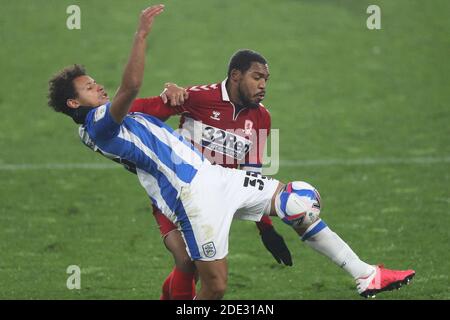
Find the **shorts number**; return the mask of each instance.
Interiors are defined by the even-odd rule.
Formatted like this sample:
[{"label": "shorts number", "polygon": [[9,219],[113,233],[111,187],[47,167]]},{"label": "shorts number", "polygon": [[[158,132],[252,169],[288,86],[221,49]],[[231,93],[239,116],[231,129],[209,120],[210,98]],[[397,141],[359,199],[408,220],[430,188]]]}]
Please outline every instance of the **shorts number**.
[{"label": "shorts number", "polygon": [[245,177],[243,186],[246,187],[250,186],[255,187],[256,187],[256,184],[258,184],[258,190],[263,190],[264,188],[264,183],[263,179],[266,179],[266,177],[262,176],[258,173],[250,172],[246,172],[246,177]]}]

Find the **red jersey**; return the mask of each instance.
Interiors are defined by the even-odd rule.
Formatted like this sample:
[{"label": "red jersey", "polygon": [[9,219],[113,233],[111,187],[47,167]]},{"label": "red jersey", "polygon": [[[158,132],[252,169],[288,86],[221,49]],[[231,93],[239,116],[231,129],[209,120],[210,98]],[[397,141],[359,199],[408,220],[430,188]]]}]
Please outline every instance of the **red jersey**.
[{"label": "red jersey", "polygon": [[181,134],[192,141],[212,163],[234,168],[240,167],[245,170],[261,172],[263,153],[267,138],[270,132],[271,120],[269,111],[261,104],[256,108],[244,108],[237,112],[234,105],[230,100],[225,86],[226,80],[221,83],[188,87],[189,97],[181,107],[173,107],[164,104],[160,97],[156,97],[136,99],[133,103],[130,112],[140,112],[152,115],[164,120],[173,115],[181,115],[180,124]]}]

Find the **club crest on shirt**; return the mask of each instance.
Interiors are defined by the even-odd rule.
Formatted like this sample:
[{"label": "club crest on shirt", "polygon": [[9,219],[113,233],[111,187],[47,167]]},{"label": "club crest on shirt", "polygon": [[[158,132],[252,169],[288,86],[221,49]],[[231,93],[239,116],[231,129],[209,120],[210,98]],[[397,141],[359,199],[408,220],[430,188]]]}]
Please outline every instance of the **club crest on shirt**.
[{"label": "club crest on shirt", "polygon": [[220,112],[214,110],[212,113],[212,115],[210,117],[211,119],[216,120],[220,120],[219,115],[220,117]]},{"label": "club crest on shirt", "polygon": [[246,135],[250,135],[252,134],[253,122],[250,120],[245,120],[244,128],[244,132]]},{"label": "club crest on shirt", "polygon": [[210,258],[214,257],[216,253],[216,249],[214,244],[213,242],[209,242],[207,243],[202,245],[202,248],[204,253],[206,257]]}]

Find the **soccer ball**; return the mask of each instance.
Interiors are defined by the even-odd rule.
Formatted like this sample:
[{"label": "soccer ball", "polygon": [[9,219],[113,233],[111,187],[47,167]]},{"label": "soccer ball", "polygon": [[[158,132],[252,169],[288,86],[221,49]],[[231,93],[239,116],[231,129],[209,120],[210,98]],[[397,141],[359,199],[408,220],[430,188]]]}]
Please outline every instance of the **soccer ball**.
[{"label": "soccer ball", "polygon": [[319,192],[314,187],[307,183],[302,181],[295,181],[287,184],[283,191],[278,194],[275,201],[275,207],[277,214],[282,220],[284,222],[292,226],[309,225],[316,221],[320,213],[321,205],[321,201]]}]

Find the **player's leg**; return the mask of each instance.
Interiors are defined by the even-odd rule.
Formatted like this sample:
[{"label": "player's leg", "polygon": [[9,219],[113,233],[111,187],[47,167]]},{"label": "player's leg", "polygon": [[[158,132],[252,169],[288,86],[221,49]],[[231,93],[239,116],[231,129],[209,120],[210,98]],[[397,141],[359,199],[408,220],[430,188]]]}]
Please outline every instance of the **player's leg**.
[{"label": "player's leg", "polygon": [[[177,213],[177,219],[190,257],[194,260],[201,284],[196,299],[222,299],[227,286],[227,261],[229,233],[234,214],[239,206],[241,194],[237,189],[237,185],[242,185],[244,172],[237,170],[226,169],[219,166],[204,166],[198,171],[197,175],[190,185],[183,188],[180,195],[180,202]],[[237,172],[239,177],[234,176],[229,172]]]},{"label": "player's leg", "polygon": [[361,260],[345,241],[338,235],[329,228],[323,220],[319,219],[304,231],[297,232],[305,243],[314,250],[328,257],[332,261],[352,276],[356,281],[358,293],[364,297],[375,296],[376,293],[400,288],[403,285],[408,284],[415,274],[414,270],[392,270],[384,268],[382,265],[378,266],[371,265]]},{"label": "player's leg", "polygon": [[[357,281],[357,290],[361,295],[366,296],[374,294],[381,291],[390,290],[407,283],[415,275],[413,270],[400,271],[385,269],[383,267],[371,265],[361,260],[345,241],[329,228],[325,222],[319,218],[320,208],[320,197],[317,192],[317,199],[313,199],[315,209],[308,209],[308,201],[303,202],[301,197],[296,198],[295,201],[289,200],[290,194],[292,194],[292,184],[288,184],[287,188],[280,191],[275,199],[280,205],[276,205],[273,201],[272,214],[278,214],[286,222],[284,214],[288,211],[292,218],[302,212],[304,217],[291,225],[305,243],[316,251],[326,256],[332,261],[351,275]],[[297,195],[308,194],[308,190],[298,190],[294,191]]]},{"label": "player's leg", "polygon": [[[211,166],[193,184],[191,194],[208,194],[208,197],[203,197],[201,207],[210,209],[210,214],[203,215],[203,219],[198,219],[200,212],[193,202],[193,197],[185,197],[182,193],[182,198],[187,210],[195,213],[191,220],[192,229],[198,230],[199,239],[198,252],[202,256],[194,261],[200,277],[201,287],[197,294],[197,299],[221,299],[226,291],[228,270],[226,256],[228,252],[228,236],[233,217],[246,220],[259,221],[266,208],[270,209],[271,200],[276,190],[282,187],[278,181],[257,174],[224,168],[217,166]],[[209,181],[221,181],[220,186],[213,186]],[[206,234],[214,235],[214,239],[209,239]],[[218,257],[213,261],[207,257]]]},{"label": "player's leg", "polygon": [[165,235],[163,242],[172,255],[174,259],[175,267],[182,272],[186,273],[195,274],[195,266],[193,262],[186,251],[186,246],[182,237],[181,233],[175,229]]},{"label": "player's leg", "polygon": [[177,230],[173,230],[172,232],[168,233],[164,239],[164,243],[166,247],[171,253],[174,259],[175,265],[172,271],[168,277],[170,280],[168,287],[170,300],[192,300],[195,296],[195,271],[196,271],[194,263],[190,258],[185,249],[185,244],[180,232]]},{"label": "player's leg", "polygon": [[222,259],[213,261],[204,261],[198,260],[194,262],[196,266],[199,274],[201,286],[197,294],[196,299],[199,300],[215,300],[222,299],[225,293],[227,286],[227,264],[226,257]]},{"label": "player's leg", "polygon": [[155,207],[153,207],[153,213],[161,232],[165,246],[171,253],[174,259],[175,265],[173,269],[163,283],[161,300],[189,300],[194,298],[195,294],[195,266],[193,262],[186,251],[186,246],[180,232],[178,231],[176,226]]},{"label": "player's leg", "polygon": [[331,230],[323,220],[319,218],[311,225],[302,226],[299,228],[294,227],[294,229],[301,238],[303,242],[316,251],[321,253],[331,259],[336,264],[345,270],[355,279],[370,276],[375,271],[375,267],[361,260],[350,247],[347,243],[340,238],[336,233]]}]

